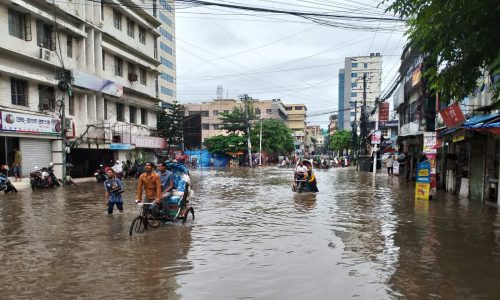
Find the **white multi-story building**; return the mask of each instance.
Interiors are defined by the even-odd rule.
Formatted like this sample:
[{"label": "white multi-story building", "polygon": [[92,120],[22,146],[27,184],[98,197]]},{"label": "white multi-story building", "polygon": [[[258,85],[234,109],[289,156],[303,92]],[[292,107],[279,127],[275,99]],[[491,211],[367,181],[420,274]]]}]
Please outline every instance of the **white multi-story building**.
[{"label": "white multi-story building", "polygon": [[[162,148],[162,140],[154,137],[159,100],[172,101],[175,96],[175,79],[167,84],[160,84],[158,78],[162,73],[160,57],[157,44],[163,40],[166,21],[160,19],[161,13],[173,20],[173,11],[157,5],[155,0],[71,1],[35,0],[0,0],[0,39],[0,106],[1,113],[0,138],[0,161],[13,162],[12,149],[19,148],[23,156],[23,173],[28,174],[34,166],[43,166],[52,161],[61,169],[60,106],[63,101],[65,105],[68,145],[70,149],[69,160],[74,165],[73,176],[89,176],[99,163],[109,163],[113,160],[133,159],[150,149]],[[173,24],[169,32],[171,38],[167,43],[172,53],[168,59],[173,68],[164,72],[175,78],[174,31]],[[65,93],[58,90],[57,85],[61,78],[71,82],[71,93]],[[161,97],[160,85],[173,92]]]},{"label": "white multi-story building", "polygon": [[380,96],[381,89],[382,63],[382,58],[379,53],[371,53],[370,56],[346,57],[345,59],[344,76],[343,111],[339,112],[342,116],[344,130],[351,130],[350,122],[357,120],[359,129],[359,125],[361,110],[364,100],[364,84],[366,84],[366,104],[368,113],[375,107],[375,99]]}]

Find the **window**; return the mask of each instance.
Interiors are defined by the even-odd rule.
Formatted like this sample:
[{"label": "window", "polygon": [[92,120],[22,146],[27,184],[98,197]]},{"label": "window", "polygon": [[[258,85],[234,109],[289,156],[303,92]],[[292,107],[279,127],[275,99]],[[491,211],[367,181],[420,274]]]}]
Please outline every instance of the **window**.
[{"label": "window", "polygon": [[357,92],[351,92],[351,97],[357,97]]},{"label": "window", "polygon": [[108,112],[107,108],[108,106],[107,99],[104,99],[104,106],[103,104],[104,108],[103,106],[104,114],[104,119],[106,120],[108,119],[108,115],[107,111]]},{"label": "window", "polygon": [[51,50],[55,49],[54,48],[55,43],[55,32],[52,25],[46,24],[43,22],[39,20],[38,19],[36,23],[37,31],[37,45],[44,48]]},{"label": "window", "polygon": [[123,76],[123,65],[122,67],[123,62],[121,58],[116,56],[114,57],[115,71],[115,75],[118,76]]},{"label": "window", "polygon": [[364,63],[364,68],[368,68],[368,63]]},{"label": "window", "polygon": [[173,24],[170,18],[167,17],[167,16],[160,12],[159,15],[160,20],[161,20],[166,24],[172,27]]},{"label": "window", "polygon": [[295,110],[303,110],[303,107],[299,106],[295,106]]},{"label": "window", "polygon": [[133,21],[131,19],[127,18],[127,33],[130,37],[134,38],[135,36],[135,25]]},{"label": "window", "polygon": [[260,108],[255,108],[255,114],[257,115],[261,115],[261,111]]},{"label": "window", "polygon": [[122,30],[122,14],[115,9],[113,11],[113,24],[116,29],[121,30]]},{"label": "window", "polygon": [[285,107],[286,111],[291,111],[292,109],[292,107]]},{"label": "window", "polygon": [[171,76],[165,73],[162,73],[161,76],[162,79],[171,83],[174,83],[174,78]]},{"label": "window", "polygon": [[72,95],[73,96],[69,96],[68,103],[68,109],[69,115],[73,115],[74,117],[75,113],[75,105],[74,96]]},{"label": "window", "polygon": [[202,130],[209,130],[209,124],[205,123],[202,123]]},{"label": "window", "polygon": [[67,35],[67,57],[68,57],[72,58],[73,56],[73,40],[71,36],[69,35]]},{"label": "window", "polygon": [[168,46],[162,42],[160,42],[160,48],[167,53],[171,55],[173,55],[173,49]]},{"label": "window", "polygon": [[28,82],[24,80],[21,79],[11,78],[11,100],[12,104],[17,105],[28,106]]},{"label": "window", "polygon": [[266,109],[266,114],[268,115],[272,115],[273,113],[272,109]]},{"label": "window", "polygon": [[353,78],[357,77],[357,73],[352,73],[351,76]]},{"label": "window", "polygon": [[161,63],[165,66],[171,69],[174,69],[174,66],[172,62],[167,59],[166,59],[163,57],[161,57]]},{"label": "window", "polygon": [[137,123],[136,114],[137,116],[137,108],[132,106],[129,106],[129,122],[135,124]]},{"label": "window", "polygon": [[42,85],[38,85],[39,93],[39,110],[44,111],[54,111],[55,109],[55,92],[54,87]]},{"label": "window", "polygon": [[229,110],[224,110],[225,115],[226,114],[229,113]]},{"label": "window", "polygon": [[139,74],[140,78],[140,83],[144,85],[147,85],[147,74],[146,69],[141,67],[139,70],[140,70]]},{"label": "window", "polygon": [[358,67],[358,63],[352,63],[351,66],[353,68],[357,68]]},{"label": "window", "polygon": [[213,116],[218,116],[219,112],[218,110],[213,110]]},{"label": "window", "polygon": [[161,92],[166,95],[169,96],[173,97],[173,90],[167,88],[163,86],[161,86]]},{"label": "window", "polygon": [[219,130],[220,128],[220,124],[213,124],[213,130]]},{"label": "window", "polygon": [[105,52],[106,51],[102,50],[102,70],[105,70],[106,61],[105,58],[106,57]]},{"label": "window", "polygon": [[357,87],[357,83],[351,83],[351,88],[356,88]]},{"label": "window", "polygon": [[124,104],[120,103],[116,103],[116,115],[117,121],[125,121],[124,118]]},{"label": "window", "polygon": [[17,11],[9,9],[8,12],[8,20],[9,34],[24,40],[31,40],[31,20],[29,14],[23,14]]},{"label": "window", "polygon": [[173,38],[172,34],[171,34],[167,31],[161,27],[160,28],[160,34],[162,35],[168,40],[173,42]]},{"label": "window", "polygon": [[209,112],[207,111],[201,111],[201,116],[204,117],[208,117],[209,116]]},{"label": "window", "polygon": [[147,110],[145,108],[141,108],[141,124],[143,125],[147,125],[148,121],[147,114]]},{"label": "window", "polygon": [[139,28],[139,41],[143,44],[145,45],[146,43],[146,30],[144,28],[140,27]]}]

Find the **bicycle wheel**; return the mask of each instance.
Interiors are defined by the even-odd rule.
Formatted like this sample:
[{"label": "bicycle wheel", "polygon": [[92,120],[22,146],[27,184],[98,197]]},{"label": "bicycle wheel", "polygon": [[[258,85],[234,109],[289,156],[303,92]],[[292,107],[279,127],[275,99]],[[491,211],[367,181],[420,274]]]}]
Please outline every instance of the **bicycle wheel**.
[{"label": "bicycle wheel", "polygon": [[145,221],[143,217],[141,216],[137,216],[132,222],[129,233],[130,237],[133,233],[143,233],[145,229]]}]

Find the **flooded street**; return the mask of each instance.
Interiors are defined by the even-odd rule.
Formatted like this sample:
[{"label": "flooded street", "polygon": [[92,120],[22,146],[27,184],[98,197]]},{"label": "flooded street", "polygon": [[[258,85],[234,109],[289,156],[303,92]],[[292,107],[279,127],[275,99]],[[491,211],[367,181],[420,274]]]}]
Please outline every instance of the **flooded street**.
[{"label": "flooded street", "polygon": [[223,299],[397,299],[401,298],[470,299],[500,299],[500,216],[496,209],[443,194],[430,203],[413,201],[413,186],[379,173],[374,182],[372,174],[358,173],[352,169],[317,170],[319,194],[294,194],[290,189],[291,169],[266,168],[262,169],[195,170],[191,176],[194,193],[191,202],[195,208],[196,220],[185,224],[169,224],[129,238],[128,232],[131,221],[140,211],[134,204],[135,180],[126,181],[125,213],[108,216],[104,203],[103,186],[94,182],[61,189],[0,195],[0,299],[34,298],[41,299],[80,298]]}]

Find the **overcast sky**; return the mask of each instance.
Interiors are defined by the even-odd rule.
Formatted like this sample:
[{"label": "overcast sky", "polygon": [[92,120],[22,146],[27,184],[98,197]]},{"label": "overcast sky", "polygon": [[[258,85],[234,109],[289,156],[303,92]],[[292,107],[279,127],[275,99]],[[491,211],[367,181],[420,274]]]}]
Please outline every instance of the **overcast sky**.
[{"label": "overcast sky", "polygon": [[[379,52],[383,57],[383,78],[382,89],[390,85],[395,79],[402,49],[406,41],[401,28],[378,21],[371,22],[372,30],[349,30],[316,24],[308,20],[293,16],[269,14],[210,7],[191,7],[179,4],[176,10],[177,98],[180,103],[210,101],[217,97],[216,91],[219,84],[224,88],[224,97],[235,98],[245,93],[255,98],[264,100],[278,98],[287,104],[296,103],[305,103],[309,113],[335,111],[338,107],[338,70],[343,67],[345,57],[367,55],[373,52]],[[376,8],[379,0],[344,0],[340,1],[310,0],[306,1],[270,0],[238,1],[233,2],[248,6],[270,7],[286,10],[311,11],[325,13],[346,14],[360,16],[373,15],[382,16],[383,8]],[[307,119],[308,123],[326,128],[328,124],[328,114]]]}]

